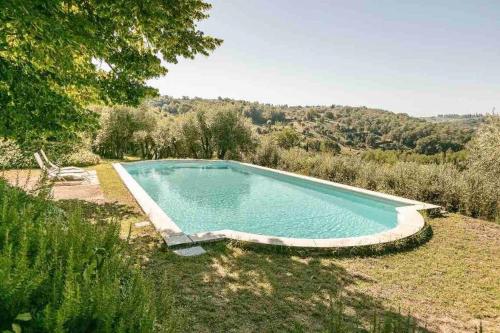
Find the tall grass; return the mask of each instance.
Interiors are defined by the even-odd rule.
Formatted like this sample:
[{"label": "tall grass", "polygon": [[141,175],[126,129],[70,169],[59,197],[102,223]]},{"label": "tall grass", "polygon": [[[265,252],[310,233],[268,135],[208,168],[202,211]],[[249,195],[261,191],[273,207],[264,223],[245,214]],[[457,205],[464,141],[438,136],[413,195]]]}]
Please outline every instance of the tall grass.
[{"label": "tall grass", "polygon": [[152,332],[155,328],[155,304],[151,286],[135,266],[132,257],[128,255],[125,242],[119,239],[119,226],[115,223],[89,221],[83,218],[78,210],[64,211],[42,197],[32,197],[0,180],[0,331],[21,326],[24,332]]}]

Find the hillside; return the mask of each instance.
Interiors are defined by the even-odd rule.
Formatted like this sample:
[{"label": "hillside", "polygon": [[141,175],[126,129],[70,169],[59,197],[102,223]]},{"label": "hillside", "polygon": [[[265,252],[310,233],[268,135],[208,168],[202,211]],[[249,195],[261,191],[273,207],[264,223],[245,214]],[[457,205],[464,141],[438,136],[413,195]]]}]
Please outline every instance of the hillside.
[{"label": "hillside", "polygon": [[283,126],[292,126],[300,136],[301,142],[306,142],[313,145],[318,142],[324,141],[355,149],[367,149],[378,148],[392,150],[411,150],[418,153],[427,154],[461,150],[470,139],[477,126],[470,126],[470,122],[445,121],[429,121],[425,119],[412,117],[406,114],[392,112],[364,107],[354,107],[337,105],[323,106],[296,106],[264,104],[224,98],[215,99],[187,98],[178,99],[167,96],[163,96],[146,102],[146,104],[171,115],[183,114],[196,109],[207,109],[223,106],[232,106],[251,119],[259,134],[266,134]]}]

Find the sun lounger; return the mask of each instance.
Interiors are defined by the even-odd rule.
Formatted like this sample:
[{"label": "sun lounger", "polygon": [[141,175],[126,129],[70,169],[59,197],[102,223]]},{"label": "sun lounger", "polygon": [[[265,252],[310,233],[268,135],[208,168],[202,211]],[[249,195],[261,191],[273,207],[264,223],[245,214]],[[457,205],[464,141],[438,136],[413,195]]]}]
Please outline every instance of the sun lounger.
[{"label": "sun lounger", "polygon": [[82,173],[87,173],[84,169],[76,167],[71,166],[69,167],[61,167],[51,162],[48,158],[43,150],[44,149],[40,149],[40,154],[43,159],[50,169],[58,170],[63,172]]},{"label": "sun lounger", "polygon": [[85,172],[73,172],[69,170],[64,170],[53,168],[54,167],[49,168],[47,167],[41,157],[39,153],[34,153],[35,158],[41,170],[46,173],[49,179],[54,180],[87,180],[89,174]]}]

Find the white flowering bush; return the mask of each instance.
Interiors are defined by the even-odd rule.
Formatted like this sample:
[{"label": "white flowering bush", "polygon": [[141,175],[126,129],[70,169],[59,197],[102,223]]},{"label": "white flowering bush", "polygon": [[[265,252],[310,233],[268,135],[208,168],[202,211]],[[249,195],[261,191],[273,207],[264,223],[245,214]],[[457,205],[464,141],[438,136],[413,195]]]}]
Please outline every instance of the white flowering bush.
[{"label": "white flowering bush", "polygon": [[20,165],[20,160],[22,160],[22,155],[21,150],[18,144],[13,140],[8,139],[6,140],[0,140],[0,168],[5,169],[10,167],[14,165]]}]

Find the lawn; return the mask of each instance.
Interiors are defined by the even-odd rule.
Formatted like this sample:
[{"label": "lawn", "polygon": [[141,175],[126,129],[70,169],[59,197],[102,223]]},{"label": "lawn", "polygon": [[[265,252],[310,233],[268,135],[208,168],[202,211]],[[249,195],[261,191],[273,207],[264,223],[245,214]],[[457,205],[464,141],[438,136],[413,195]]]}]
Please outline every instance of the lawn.
[{"label": "lawn", "polygon": [[[132,228],[131,240],[143,262],[145,271],[154,278],[158,292],[165,297],[172,297],[186,331],[223,331],[227,332],[274,331],[327,331],[332,318],[336,313],[335,299],[343,299],[347,320],[369,323],[375,311],[406,315],[408,312],[430,331],[445,332],[473,331],[481,319],[485,332],[500,332],[500,225],[455,214],[444,217],[429,219],[434,235],[428,242],[411,251],[380,256],[356,257],[300,256],[269,251],[251,250],[232,242],[220,242],[203,246],[209,252],[203,256],[188,258],[177,256],[163,246],[161,240],[152,227]],[[124,220],[122,228],[123,237],[127,235],[131,223],[146,219],[110,164],[104,163],[95,167],[106,199],[130,206],[135,213]],[[170,289],[172,294],[165,294]]]}]

